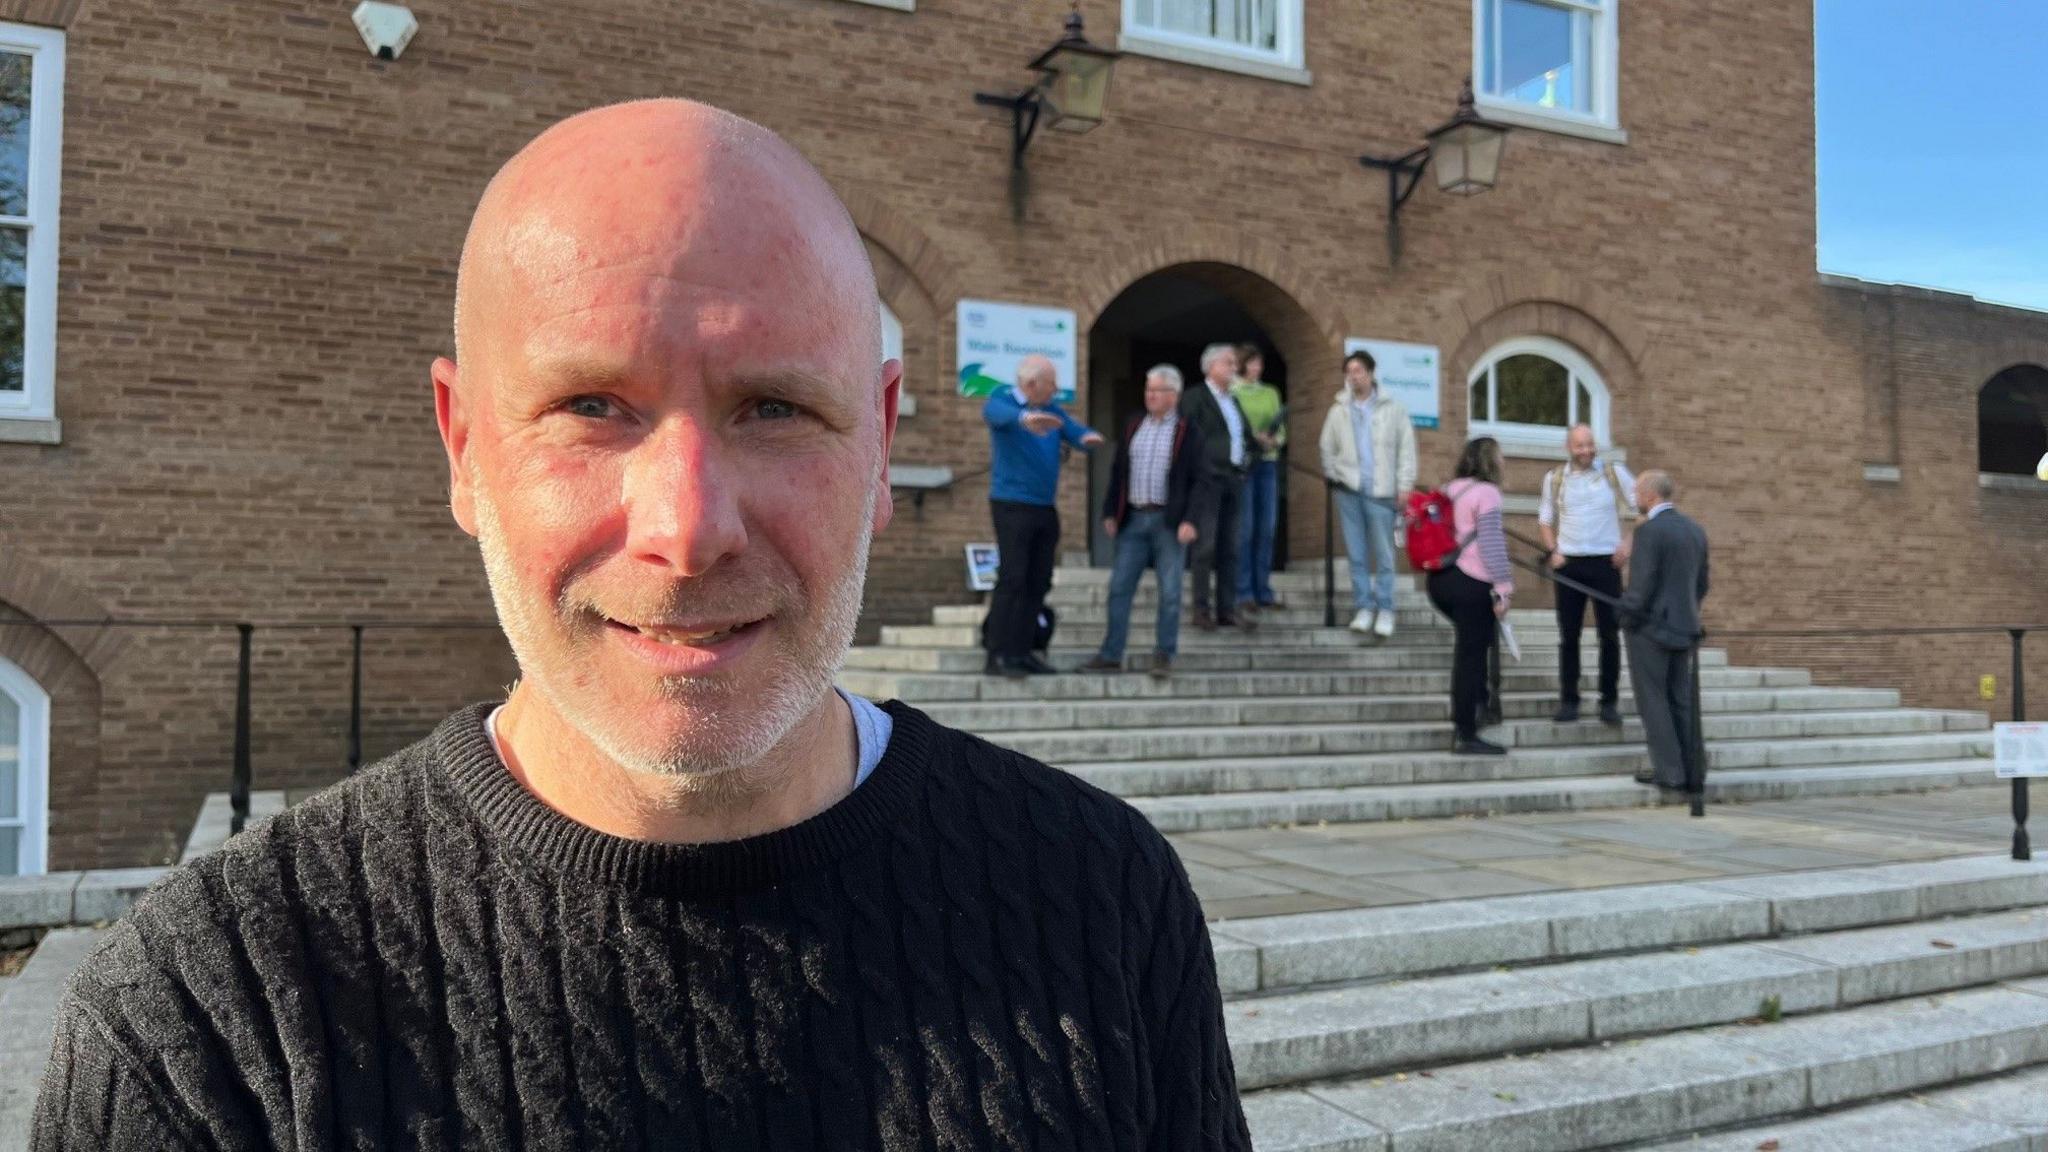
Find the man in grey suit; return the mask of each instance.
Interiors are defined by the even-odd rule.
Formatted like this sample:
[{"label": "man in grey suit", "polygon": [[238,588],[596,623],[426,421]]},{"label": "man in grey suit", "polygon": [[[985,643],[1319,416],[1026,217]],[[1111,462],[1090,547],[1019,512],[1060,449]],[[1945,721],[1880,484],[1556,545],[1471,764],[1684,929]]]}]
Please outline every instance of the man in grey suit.
[{"label": "man in grey suit", "polygon": [[1651,772],[1636,775],[1639,782],[1684,791],[1688,780],[1704,783],[1705,764],[1689,765],[1698,750],[1691,651],[1701,640],[1700,604],[1709,590],[1708,540],[1700,525],[1674,508],[1676,486],[1666,472],[1647,469],[1636,480],[1637,506],[1648,509],[1644,522],[1636,529],[1627,588],[1619,603],[1620,622],[1626,631],[1631,678],[1650,753]]}]

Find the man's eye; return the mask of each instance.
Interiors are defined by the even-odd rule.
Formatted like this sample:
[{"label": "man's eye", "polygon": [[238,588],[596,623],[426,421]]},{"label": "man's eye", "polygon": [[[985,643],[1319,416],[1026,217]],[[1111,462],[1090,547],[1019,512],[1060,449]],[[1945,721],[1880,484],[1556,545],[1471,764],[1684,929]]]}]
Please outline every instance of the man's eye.
[{"label": "man's eye", "polygon": [[772,420],[780,420],[794,418],[798,413],[797,407],[790,402],[772,399],[765,399],[756,402],[754,411],[757,418]]},{"label": "man's eye", "polygon": [[611,401],[601,396],[579,396],[572,398],[563,405],[563,409],[572,415],[592,419],[605,419],[615,414],[617,410]]}]

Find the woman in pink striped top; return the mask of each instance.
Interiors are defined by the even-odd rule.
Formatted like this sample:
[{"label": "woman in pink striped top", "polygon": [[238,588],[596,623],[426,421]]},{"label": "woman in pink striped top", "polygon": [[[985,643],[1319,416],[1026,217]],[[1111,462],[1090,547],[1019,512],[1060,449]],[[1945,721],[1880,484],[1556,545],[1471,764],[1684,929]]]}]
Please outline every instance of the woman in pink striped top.
[{"label": "woman in pink striped top", "polygon": [[1451,694],[1456,753],[1468,755],[1505,755],[1504,747],[1478,738],[1477,718],[1485,689],[1487,653],[1496,640],[1496,621],[1505,616],[1514,591],[1513,573],[1502,523],[1501,473],[1502,461],[1498,442],[1489,436],[1469,441],[1460,459],[1455,479],[1443,489],[1453,502],[1453,527],[1461,547],[1455,564],[1428,575],[1427,590],[1432,603],[1453,622],[1455,633]]}]

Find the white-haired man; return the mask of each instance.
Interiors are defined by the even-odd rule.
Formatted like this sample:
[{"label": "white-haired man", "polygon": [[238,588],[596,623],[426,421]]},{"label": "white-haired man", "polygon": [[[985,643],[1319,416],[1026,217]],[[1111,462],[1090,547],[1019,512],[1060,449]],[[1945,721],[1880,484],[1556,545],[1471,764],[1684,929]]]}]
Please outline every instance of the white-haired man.
[{"label": "white-haired man", "polygon": [[1198,534],[1191,548],[1189,569],[1193,585],[1192,602],[1195,627],[1207,631],[1222,626],[1255,627],[1256,619],[1252,609],[1240,609],[1236,602],[1238,521],[1242,492],[1253,449],[1249,423],[1230,389],[1237,376],[1236,348],[1230,343],[1218,343],[1207,346],[1200,356],[1203,383],[1182,393],[1178,412],[1202,438],[1211,493],[1194,524]]}]

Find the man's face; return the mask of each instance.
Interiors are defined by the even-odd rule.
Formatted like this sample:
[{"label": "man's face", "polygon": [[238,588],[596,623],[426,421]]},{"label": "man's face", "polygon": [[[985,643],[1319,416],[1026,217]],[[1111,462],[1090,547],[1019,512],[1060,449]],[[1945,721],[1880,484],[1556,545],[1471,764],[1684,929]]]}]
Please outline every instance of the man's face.
[{"label": "man's face", "polygon": [[1346,379],[1355,394],[1362,396],[1372,391],[1374,387],[1374,378],[1372,370],[1359,361],[1354,360],[1346,362],[1345,369]]},{"label": "man's face", "polygon": [[1568,452],[1575,466],[1580,469],[1589,468],[1593,462],[1596,450],[1594,437],[1590,429],[1583,427],[1574,427],[1568,435],[1567,446]]},{"label": "man's face", "polygon": [[1175,410],[1179,399],[1180,391],[1157,376],[1147,377],[1144,392],[1144,403],[1146,411],[1152,416],[1163,416]]},{"label": "man's face", "polygon": [[1634,486],[1637,508],[1646,512],[1659,502],[1655,493],[1644,477],[1638,477]]},{"label": "man's face", "polygon": [[1019,388],[1029,404],[1036,406],[1045,406],[1051,403],[1056,393],[1056,375],[1050,370],[1042,370],[1033,374],[1022,377],[1019,381]]},{"label": "man's face", "polygon": [[435,366],[442,395],[458,520],[479,539],[498,612],[524,675],[563,718],[618,764],[637,771],[708,776],[754,762],[819,705],[850,643],[860,603],[870,536],[890,519],[886,467],[900,368],[879,369],[856,307],[872,313],[871,300],[846,301],[783,213],[689,230],[646,221],[647,207],[621,194],[558,222],[537,211],[510,233],[502,268],[468,306],[463,364]]}]

